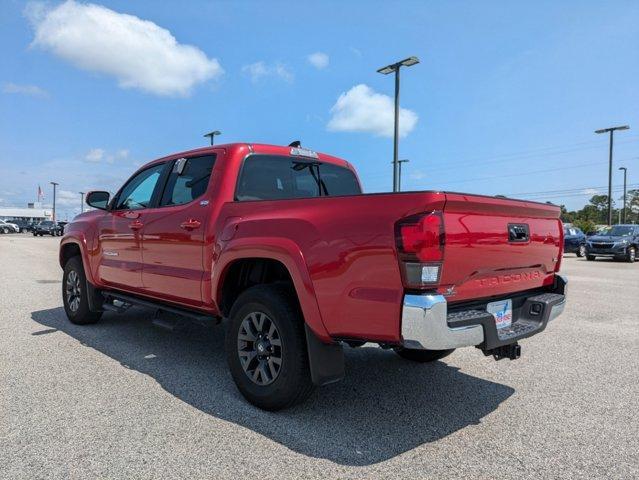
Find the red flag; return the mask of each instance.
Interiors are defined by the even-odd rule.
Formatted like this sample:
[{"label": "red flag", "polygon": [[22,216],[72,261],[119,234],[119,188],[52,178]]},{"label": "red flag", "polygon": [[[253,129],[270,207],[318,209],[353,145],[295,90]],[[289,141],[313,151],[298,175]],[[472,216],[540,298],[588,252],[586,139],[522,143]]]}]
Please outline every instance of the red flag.
[{"label": "red flag", "polygon": [[39,184],[38,186],[38,194],[37,192],[38,201],[41,201],[42,198],[44,198],[44,194]]}]

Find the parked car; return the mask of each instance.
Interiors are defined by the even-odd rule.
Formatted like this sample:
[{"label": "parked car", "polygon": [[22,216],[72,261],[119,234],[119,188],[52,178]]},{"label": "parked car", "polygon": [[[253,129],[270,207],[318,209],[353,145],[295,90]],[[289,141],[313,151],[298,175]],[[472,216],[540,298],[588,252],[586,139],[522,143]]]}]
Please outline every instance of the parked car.
[{"label": "parked car", "polygon": [[15,223],[18,228],[20,233],[24,233],[32,231],[35,225],[31,223],[26,220],[16,220],[12,222]]},{"label": "parked car", "polygon": [[567,280],[559,272],[563,250],[560,209],[554,205],[485,196],[431,191],[363,195],[355,170],[349,162],[292,145],[288,147],[251,144],[227,144],[171,155],[144,165],[112,198],[106,190],[87,193],[87,203],[97,210],[82,213],[68,224],[60,245],[59,260],[63,269],[62,296],[66,315],[73,324],[97,323],[104,311],[121,312],[136,304],[212,323],[227,319],[225,348],[229,370],[240,392],[253,404],[271,411],[303,401],[315,386],[336,382],[344,376],[343,343],[356,347],[372,341],[411,361],[430,362],[446,357],[456,348],[474,346],[496,359],[519,358],[519,340],[539,333],[564,310]]},{"label": "parked car", "polygon": [[36,225],[33,230],[33,235],[38,236],[49,235],[54,236],[58,235],[59,227],[55,222],[46,220],[48,221],[42,221]]},{"label": "parked car", "polygon": [[564,253],[576,253],[577,257],[582,257],[586,255],[586,236],[579,228],[572,226],[564,226]]},{"label": "parked car", "polygon": [[61,236],[64,234],[64,229],[68,222],[62,221],[61,222],[57,222],[58,230],[57,228],[57,233],[60,237]]},{"label": "parked car", "polygon": [[586,246],[586,256],[587,260],[592,261],[598,257],[612,257],[616,259],[622,259],[631,263],[635,262],[637,253],[639,249],[639,225],[619,225],[615,225],[600,233],[589,237]]},{"label": "parked car", "polygon": [[6,234],[11,233],[16,233],[20,232],[18,227],[15,223],[4,221],[6,220],[0,220],[0,233]]}]

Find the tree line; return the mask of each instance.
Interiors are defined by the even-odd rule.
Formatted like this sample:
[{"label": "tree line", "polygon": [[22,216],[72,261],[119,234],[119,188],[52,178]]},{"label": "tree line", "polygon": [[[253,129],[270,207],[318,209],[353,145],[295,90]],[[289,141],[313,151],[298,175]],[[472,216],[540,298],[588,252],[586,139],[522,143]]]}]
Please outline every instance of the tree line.
[{"label": "tree line", "polygon": [[[608,195],[593,195],[588,202],[582,209],[574,211],[568,211],[564,205],[560,205],[561,211],[561,218],[564,223],[571,223],[586,233],[594,233],[597,229],[597,225],[607,225],[607,215]],[[626,210],[625,223],[639,223],[639,189],[634,189],[627,192]],[[620,214],[623,209],[623,197],[617,202],[613,201],[613,224],[619,223]]]}]

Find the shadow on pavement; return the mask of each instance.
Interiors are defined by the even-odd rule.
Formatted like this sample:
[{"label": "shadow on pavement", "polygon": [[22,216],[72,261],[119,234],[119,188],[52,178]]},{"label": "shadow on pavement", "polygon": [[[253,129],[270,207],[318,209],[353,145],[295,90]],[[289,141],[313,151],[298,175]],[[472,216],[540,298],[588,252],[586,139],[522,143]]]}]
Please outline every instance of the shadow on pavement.
[{"label": "shadow on pavement", "polygon": [[224,352],[224,325],[208,328],[193,325],[181,331],[167,332],[152,326],[150,312],[134,308],[121,315],[106,313],[97,325],[77,326],[69,323],[62,308],[32,312],[32,318],[45,327],[62,331],[119,362],[123,366],[153,377],[166,391],[205,413],[250,429],[275,441],[296,452],[313,457],[326,459],[344,465],[368,465],[387,460],[425,443],[436,441],[469,425],[478,424],[482,418],[493,411],[514,392],[512,388],[468,375],[442,362],[423,365],[402,360],[392,352],[374,348],[346,349],[346,379],[340,383],[321,388],[304,404],[282,412],[264,412],[248,404],[236,389],[228,372]]}]

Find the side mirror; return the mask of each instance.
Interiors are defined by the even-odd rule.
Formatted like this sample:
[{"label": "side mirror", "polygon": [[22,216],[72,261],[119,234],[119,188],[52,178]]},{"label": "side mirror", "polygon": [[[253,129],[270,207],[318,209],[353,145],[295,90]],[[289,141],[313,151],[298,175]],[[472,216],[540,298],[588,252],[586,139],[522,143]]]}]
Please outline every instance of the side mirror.
[{"label": "side mirror", "polygon": [[103,210],[107,210],[110,198],[110,193],[105,191],[92,191],[87,193],[86,198],[86,204],[94,208]]}]

